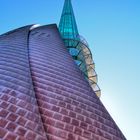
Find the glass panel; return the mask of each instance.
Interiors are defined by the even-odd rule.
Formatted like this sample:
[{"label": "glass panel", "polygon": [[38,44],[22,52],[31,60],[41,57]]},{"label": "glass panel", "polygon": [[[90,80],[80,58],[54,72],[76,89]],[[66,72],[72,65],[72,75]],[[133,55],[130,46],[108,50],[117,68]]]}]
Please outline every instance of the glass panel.
[{"label": "glass panel", "polygon": [[95,67],[94,63],[92,59],[92,55],[88,46],[88,44],[86,40],[82,37],[79,35],[75,19],[72,6],[71,4],[71,0],[65,0],[65,2],[59,25],[59,30],[61,34],[64,41],[65,45],[68,49],[69,52],[73,58],[75,62],[79,67],[82,72],[84,73],[85,77],[88,81],[93,89],[98,95],[96,96],[99,96],[99,92],[100,90],[97,84],[97,76],[95,71]]}]

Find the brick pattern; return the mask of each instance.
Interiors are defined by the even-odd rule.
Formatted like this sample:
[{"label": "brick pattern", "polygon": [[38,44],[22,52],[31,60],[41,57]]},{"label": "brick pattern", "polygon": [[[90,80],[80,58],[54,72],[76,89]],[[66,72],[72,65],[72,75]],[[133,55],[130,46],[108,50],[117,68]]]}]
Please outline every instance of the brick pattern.
[{"label": "brick pattern", "polygon": [[0,36],[0,52],[1,50],[0,57],[0,139],[3,140],[46,140],[46,135],[40,115],[37,102],[35,97],[35,93],[34,93],[31,75],[29,62],[28,51],[28,36],[29,30],[31,26],[28,26],[23,28],[15,30],[4,35]]},{"label": "brick pattern", "polygon": [[126,140],[125,138],[113,120],[101,102],[89,85],[89,83],[85,80],[84,76],[72,59],[65,46],[55,25],[49,25],[36,28],[29,32],[30,26],[25,27],[15,30],[4,35],[0,36],[0,77],[0,139],[5,140]]},{"label": "brick pattern", "polygon": [[87,81],[85,80],[83,75],[69,54],[61,39],[56,27],[53,25],[49,26],[46,26],[35,29],[31,32],[29,40],[29,45],[30,63],[34,87],[41,114],[42,120],[49,140],[125,140],[125,138],[99,99],[92,90]]},{"label": "brick pattern", "polygon": [[0,98],[0,138],[4,140],[21,140],[19,139],[26,140],[31,140],[35,139],[38,140],[41,138],[45,140],[46,140],[45,132],[42,124],[42,120],[41,120],[37,104],[36,103],[36,99],[30,97],[26,95],[19,96],[17,95],[18,94],[20,94],[7,89],[2,92],[1,91]]}]

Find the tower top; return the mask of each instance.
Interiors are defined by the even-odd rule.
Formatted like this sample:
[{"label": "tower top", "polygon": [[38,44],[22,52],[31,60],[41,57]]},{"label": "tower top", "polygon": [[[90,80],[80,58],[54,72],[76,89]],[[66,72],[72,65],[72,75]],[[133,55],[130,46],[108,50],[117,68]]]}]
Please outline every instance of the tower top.
[{"label": "tower top", "polygon": [[79,35],[76,22],[72,6],[71,1],[72,0],[65,0],[65,3],[64,4],[62,13],[59,25],[59,29],[61,34],[64,39],[76,39]]},{"label": "tower top", "polygon": [[84,38],[83,38],[79,35],[78,31],[74,14],[71,2],[71,0],[65,0],[65,1],[61,17],[59,25],[59,30],[61,34],[62,38],[64,41],[66,47],[67,47],[70,54],[73,58],[76,63],[79,67],[80,69],[83,73],[85,77],[88,81],[92,88],[95,92],[98,97],[100,97],[100,89],[97,84],[97,75],[95,71],[95,67],[94,63],[92,59],[92,55],[87,42],[86,42]]}]

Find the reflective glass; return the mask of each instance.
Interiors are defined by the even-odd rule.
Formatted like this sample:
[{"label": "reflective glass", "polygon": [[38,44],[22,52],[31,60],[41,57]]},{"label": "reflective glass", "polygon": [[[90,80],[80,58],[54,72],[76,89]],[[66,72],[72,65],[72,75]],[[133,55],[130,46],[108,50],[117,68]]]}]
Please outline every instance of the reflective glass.
[{"label": "reflective glass", "polygon": [[79,67],[82,72],[84,73],[85,77],[89,82],[91,85],[91,86],[97,95],[98,97],[100,89],[97,84],[97,77],[96,73],[94,69],[95,67],[94,63],[92,59],[92,55],[88,46],[88,44],[84,38],[79,35],[73,10],[71,2],[71,0],[65,0],[65,2],[62,13],[59,25],[59,30],[64,41],[65,45],[68,49],[69,52],[73,58],[75,62]]}]

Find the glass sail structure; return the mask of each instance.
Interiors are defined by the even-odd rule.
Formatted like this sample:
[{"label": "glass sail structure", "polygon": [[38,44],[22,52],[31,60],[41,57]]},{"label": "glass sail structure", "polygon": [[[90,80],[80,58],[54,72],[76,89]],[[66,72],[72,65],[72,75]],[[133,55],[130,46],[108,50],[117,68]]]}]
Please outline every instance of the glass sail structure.
[{"label": "glass sail structure", "polygon": [[69,51],[69,52],[82,72],[84,73],[85,77],[88,81],[98,97],[100,97],[101,94],[100,89],[97,84],[97,75],[95,71],[95,65],[93,61],[91,52],[89,48],[88,44],[84,38],[79,35],[77,26],[74,14],[73,9],[71,2],[71,0],[65,0],[65,1],[61,17],[59,25],[59,30],[64,41],[65,45]]}]

